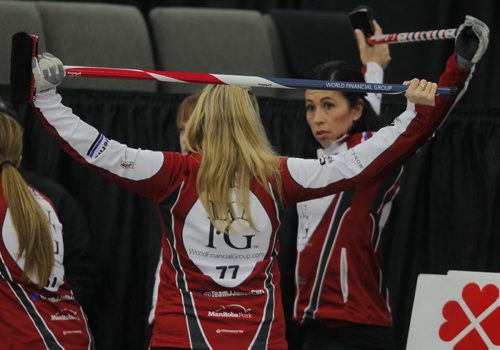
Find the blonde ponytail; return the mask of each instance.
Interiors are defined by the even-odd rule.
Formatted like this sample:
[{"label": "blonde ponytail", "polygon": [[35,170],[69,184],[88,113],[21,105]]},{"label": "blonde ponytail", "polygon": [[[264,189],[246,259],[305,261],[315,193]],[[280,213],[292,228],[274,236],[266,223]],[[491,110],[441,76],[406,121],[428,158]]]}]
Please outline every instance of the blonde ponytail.
[{"label": "blonde ponytail", "polygon": [[22,128],[12,117],[0,112],[0,163],[4,163],[0,169],[2,188],[7,205],[10,211],[19,242],[19,250],[17,259],[24,256],[25,260],[24,267],[24,272],[28,278],[34,276],[38,278],[38,285],[41,289],[48,280],[54,265],[54,254],[51,228],[46,214],[36,201],[33,193],[22,177],[17,168],[20,162],[22,153],[23,132]]}]

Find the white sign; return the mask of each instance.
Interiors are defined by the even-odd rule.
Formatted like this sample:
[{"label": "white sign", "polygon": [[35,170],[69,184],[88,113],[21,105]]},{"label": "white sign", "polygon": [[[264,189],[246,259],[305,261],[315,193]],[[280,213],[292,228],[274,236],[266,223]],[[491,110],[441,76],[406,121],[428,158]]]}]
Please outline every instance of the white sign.
[{"label": "white sign", "polygon": [[499,296],[500,274],[487,274],[458,271],[454,271],[446,275],[420,275],[418,279],[411,320],[407,346],[407,350],[422,350],[426,349],[439,350],[500,350],[500,303]]}]

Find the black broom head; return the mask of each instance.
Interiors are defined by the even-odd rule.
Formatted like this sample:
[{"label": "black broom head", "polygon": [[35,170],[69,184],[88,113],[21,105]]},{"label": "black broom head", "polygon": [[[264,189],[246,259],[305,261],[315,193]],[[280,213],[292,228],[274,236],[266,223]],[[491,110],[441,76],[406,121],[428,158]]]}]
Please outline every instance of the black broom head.
[{"label": "black broom head", "polygon": [[18,32],[12,36],[11,64],[10,79],[10,101],[15,106],[28,102],[32,102],[34,95],[34,82],[32,74],[31,63],[32,57],[36,57],[38,48],[38,37],[24,32]]}]

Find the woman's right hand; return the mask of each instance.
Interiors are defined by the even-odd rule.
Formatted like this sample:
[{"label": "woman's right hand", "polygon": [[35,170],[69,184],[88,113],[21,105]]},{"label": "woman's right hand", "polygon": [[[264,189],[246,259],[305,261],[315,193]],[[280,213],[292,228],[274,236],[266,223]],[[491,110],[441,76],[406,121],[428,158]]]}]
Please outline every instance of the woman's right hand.
[{"label": "woman's right hand", "polygon": [[417,105],[435,106],[435,99],[437,87],[436,83],[426,81],[425,79],[420,80],[415,78],[410,81],[403,82],[404,85],[408,85],[408,89],[406,90],[405,95],[409,101]]},{"label": "woman's right hand", "polygon": [[66,75],[65,72],[64,67],[60,59],[47,52],[38,55],[38,58],[34,57],[32,59],[32,71],[34,78],[35,82],[34,83],[37,93],[47,91],[51,89],[55,89],[63,80]]}]

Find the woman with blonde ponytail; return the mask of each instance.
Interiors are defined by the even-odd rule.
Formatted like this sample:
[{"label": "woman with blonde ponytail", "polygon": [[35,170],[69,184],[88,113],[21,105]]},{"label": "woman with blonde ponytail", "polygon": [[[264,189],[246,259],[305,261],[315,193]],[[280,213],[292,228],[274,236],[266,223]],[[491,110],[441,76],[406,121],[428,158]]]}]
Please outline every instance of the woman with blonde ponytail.
[{"label": "woman with blonde ponytail", "polygon": [[[91,338],[82,309],[64,280],[62,227],[50,202],[40,194],[28,186],[18,170],[22,158],[23,131],[20,125],[6,113],[0,112],[0,234],[0,344],[5,348],[90,349],[91,345]],[[65,333],[69,331],[76,332],[69,337]]]},{"label": "woman with blonde ponytail", "polygon": [[[248,89],[235,86],[213,85],[205,87],[186,126],[185,135],[188,154],[135,149],[108,138],[74,114],[70,108],[64,106],[55,89],[65,76],[62,61],[46,52],[32,62],[36,91],[34,108],[47,130],[61,141],[61,147],[76,160],[124,187],[150,199],[157,205],[163,232],[160,278],[151,349],[287,349],[277,261],[278,245],[276,233],[280,224],[278,206],[291,204],[336,193],[368,180],[384,169],[396,164],[416,150],[435,130],[452,106],[451,100],[435,99],[436,84],[429,84],[427,89],[420,89],[417,78],[411,82],[407,92],[408,106],[392,125],[381,130],[369,140],[338,155],[309,160],[277,156],[270,145],[260,119],[256,100]],[[462,86],[468,74],[452,71],[447,85]],[[417,112],[414,103],[421,104]]]}]

